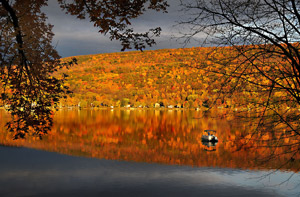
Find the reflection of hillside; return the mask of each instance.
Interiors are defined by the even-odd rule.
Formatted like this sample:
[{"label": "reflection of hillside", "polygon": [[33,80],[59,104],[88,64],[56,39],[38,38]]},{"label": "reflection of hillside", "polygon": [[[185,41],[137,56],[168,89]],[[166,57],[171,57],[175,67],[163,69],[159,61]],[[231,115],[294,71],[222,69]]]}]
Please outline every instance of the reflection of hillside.
[{"label": "reflection of hillside", "polygon": [[[67,154],[77,155],[118,160],[124,160],[142,162],[153,162],[169,164],[174,164],[198,166],[212,166],[236,168],[255,169],[259,168],[256,158],[261,157],[266,157],[274,150],[268,147],[257,149],[248,149],[254,143],[259,143],[263,146],[263,141],[249,143],[240,150],[235,152],[239,145],[237,142],[241,142],[247,140],[247,132],[251,132],[249,125],[239,125],[233,121],[229,122],[224,119],[210,118],[204,117],[201,112],[193,111],[184,111],[134,110],[85,110],[79,111],[57,111],[54,117],[54,125],[51,132],[41,141],[30,138],[26,140],[12,140],[11,136],[3,131],[3,121],[1,123],[0,143],[4,145],[24,146]],[[201,143],[201,135],[203,130],[208,128],[218,130],[217,136],[220,140],[213,152],[208,151],[204,151],[207,147]],[[275,161],[269,162],[260,168],[277,168],[292,155],[284,154]],[[293,167],[287,167],[295,171],[299,166],[297,163],[299,159],[299,155],[294,155],[295,160]],[[0,119],[5,120],[7,116],[3,111],[0,111]],[[278,153],[285,150],[275,149]]]}]

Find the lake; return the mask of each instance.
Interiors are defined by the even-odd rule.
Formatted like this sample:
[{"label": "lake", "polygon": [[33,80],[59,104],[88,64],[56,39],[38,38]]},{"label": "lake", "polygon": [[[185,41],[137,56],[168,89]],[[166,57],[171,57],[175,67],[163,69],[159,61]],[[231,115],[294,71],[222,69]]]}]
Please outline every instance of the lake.
[{"label": "lake", "polygon": [[[242,136],[246,136],[250,133],[253,126],[252,122],[245,122],[230,116],[224,117],[222,110],[215,113],[205,113],[201,111],[183,110],[124,109],[72,110],[66,110],[55,111],[53,130],[41,140],[29,137],[24,140],[12,140],[12,135],[4,130],[4,122],[10,118],[4,110],[0,110],[0,159],[0,196],[147,196],[243,196],[292,196],[300,194],[298,186],[300,179],[298,171],[300,166],[298,158],[292,165],[281,166],[290,155],[283,155],[275,160],[261,160],[268,156],[272,150],[267,147],[255,149],[239,145],[243,140]],[[202,144],[201,139],[203,129],[213,129],[217,131],[217,135],[220,140],[217,144]]]}]

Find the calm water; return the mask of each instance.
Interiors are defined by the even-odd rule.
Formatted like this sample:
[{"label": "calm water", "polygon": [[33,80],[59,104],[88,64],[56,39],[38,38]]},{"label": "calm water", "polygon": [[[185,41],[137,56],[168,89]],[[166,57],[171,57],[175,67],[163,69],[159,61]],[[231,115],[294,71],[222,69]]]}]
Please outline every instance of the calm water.
[{"label": "calm water", "polygon": [[[268,154],[269,149],[256,150],[243,149],[236,151],[238,145],[235,140],[252,126],[230,118],[225,119],[215,117],[211,114],[206,115],[200,112],[194,111],[124,110],[63,110],[55,113],[55,122],[52,132],[41,141],[29,138],[25,140],[12,140],[10,135],[3,130],[3,123],[8,117],[4,111],[0,111],[2,129],[0,133],[0,143],[6,146],[0,146],[0,196],[172,196],[294,196],[300,194],[298,186],[300,179],[298,172],[299,165],[292,165],[284,167],[280,171],[275,171],[286,158],[284,156],[275,161],[262,163],[257,159]],[[214,146],[205,145],[201,143],[201,134],[202,129],[217,129],[220,142]]]}]

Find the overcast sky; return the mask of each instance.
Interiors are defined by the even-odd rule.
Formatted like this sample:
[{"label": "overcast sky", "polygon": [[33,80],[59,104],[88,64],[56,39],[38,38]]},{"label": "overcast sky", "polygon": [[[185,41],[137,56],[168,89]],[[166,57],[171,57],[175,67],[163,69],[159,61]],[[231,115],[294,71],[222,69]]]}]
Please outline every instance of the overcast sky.
[{"label": "overcast sky", "polygon": [[[62,57],[91,54],[105,53],[116,52],[120,52],[122,47],[119,41],[110,41],[109,36],[101,35],[98,31],[88,19],[84,20],[80,20],[73,16],[67,15],[61,10],[56,1],[49,1],[48,6],[42,9],[47,14],[49,23],[54,25],[53,31],[55,35],[52,43],[55,45],[57,50]],[[160,26],[163,29],[160,38],[156,39],[157,45],[150,48],[146,48],[147,50],[171,48],[182,48],[184,45],[175,39],[171,39],[173,35],[177,35],[177,30],[172,26],[184,15],[179,12],[179,0],[172,0],[167,2],[171,5],[168,9],[168,14],[152,11],[150,11],[133,21],[133,27],[138,31],[147,31],[148,29]],[[185,47],[197,46],[198,43],[193,43]]]}]

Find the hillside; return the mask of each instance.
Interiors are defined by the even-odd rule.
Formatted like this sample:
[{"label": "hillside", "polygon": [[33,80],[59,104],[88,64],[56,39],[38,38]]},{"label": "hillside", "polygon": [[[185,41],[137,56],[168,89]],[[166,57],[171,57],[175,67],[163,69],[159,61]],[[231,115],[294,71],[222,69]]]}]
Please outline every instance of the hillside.
[{"label": "hillside", "polygon": [[[167,106],[172,105],[186,108],[208,106],[210,102],[215,101],[219,95],[217,92],[219,83],[211,83],[216,79],[220,80],[217,76],[209,77],[206,71],[198,68],[202,65],[209,63],[207,56],[213,48],[189,48],[185,49],[172,49],[138,52],[140,51],[80,56],[77,56],[78,64],[68,70],[64,69],[60,70],[58,74],[62,73],[66,73],[69,77],[66,83],[73,92],[67,99],[63,100],[61,104],[65,106],[79,106],[83,107],[96,106],[113,106],[117,107],[130,105],[136,107],[154,107],[156,102],[162,106]],[[218,105],[227,105],[226,101],[223,99],[218,101]]]}]

